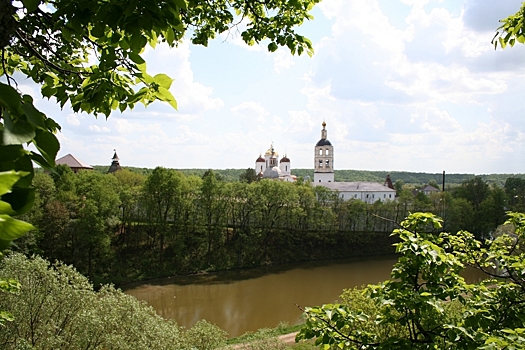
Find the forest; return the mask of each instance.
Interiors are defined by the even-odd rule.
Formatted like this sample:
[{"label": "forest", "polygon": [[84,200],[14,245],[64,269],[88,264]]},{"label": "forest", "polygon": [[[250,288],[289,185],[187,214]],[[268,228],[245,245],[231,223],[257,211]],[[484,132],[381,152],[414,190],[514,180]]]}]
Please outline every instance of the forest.
[{"label": "forest", "polygon": [[444,231],[470,230],[478,239],[490,238],[496,227],[504,222],[506,210],[525,211],[525,179],[508,177],[503,187],[489,183],[481,177],[474,177],[450,189],[427,196],[421,192],[414,194],[412,187],[396,182],[398,200],[369,204],[356,200],[344,201],[326,188],[303,181],[294,183],[266,180],[255,181],[244,173],[234,182],[225,181],[211,169],[200,175],[186,175],[180,171],[158,167],[145,175],[125,169],[112,174],[105,174],[95,171],[81,171],[75,175],[68,166],[58,166],[56,173],[37,172],[33,181],[36,192],[35,205],[23,218],[36,228],[17,241],[14,249],[25,254],[37,254],[51,261],[57,260],[74,266],[95,283],[122,283],[172,275],[282,264],[297,261],[332,259],[394,253],[392,231],[403,218],[415,211],[431,212],[444,218]]},{"label": "forest", "polygon": [[[393,181],[402,181],[405,185],[418,186],[428,184],[434,182],[441,190],[443,182],[443,173],[432,173],[397,171],[380,171],[360,170],[346,169],[344,170],[335,170],[335,181],[341,182],[364,181],[377,182],[381,183],[385,181],[386,175],[390,174]],[[447,186],[453,187],[459,185],[463,182],[477,176],[481,178],[489,184],[496,184],[501,187],[503,187],[507,178],[514,177],[525,179],[525,174],[468,174],[446,173],[445,181]],[[214,173],[223,181],[232,182],[239,181],[239,178],[249,169],[213,169]],[[313,179],[314,172],[313,169],[293,169],[293,174],[299,177]],[[175,169],[187,176],[192,175],[201,176],[209,169]],[[148,175],[154,170],[150,168],[144,168],[123,166],[123,169],[127,169],[133,172]],[[95,165],[93,170],[103,173],[107,172],[109,166]]]}]

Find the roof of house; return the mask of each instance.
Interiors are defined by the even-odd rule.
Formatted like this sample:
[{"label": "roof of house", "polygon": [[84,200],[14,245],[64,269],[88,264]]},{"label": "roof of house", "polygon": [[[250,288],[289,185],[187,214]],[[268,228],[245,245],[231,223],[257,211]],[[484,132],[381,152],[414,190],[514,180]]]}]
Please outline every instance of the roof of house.
[{"label": "roof of house", "polygon": [[54,162],[58,165],[66,165],[70,167],[71,168],[79,168],[92,169],[94,168],[90,165],[80,160],[74,156],[70,154],[67,154],[67,155],[60,158]]},{"label": "roof of house", "polygon": [[391,192],[395,193],[395,190],[383,185],[379,183],[371,182],[323,182],[319,183],[313,183],[318,186],[323,186],[328,188],[332,190],[336,190],[340,192]]},{"label": "roof of house", "polygon": [[440,190],[430,185],[427,185],[427,186],[420,190],[420,191],[427,192],[437,192]]}]

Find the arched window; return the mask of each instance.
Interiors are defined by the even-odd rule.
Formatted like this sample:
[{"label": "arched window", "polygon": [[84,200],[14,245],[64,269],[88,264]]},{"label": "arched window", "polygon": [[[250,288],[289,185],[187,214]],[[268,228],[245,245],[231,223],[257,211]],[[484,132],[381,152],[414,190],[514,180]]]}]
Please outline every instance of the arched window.
[{"label": "arched window", "polygon": [[329,160],[326,160],[326,168],[329,168]]},{"label": "arched window", "polygon": [[319,149],[319,155],[322,155],[323,151],[322,153],[322,149]]},{"label": "arched window", "polygon": [[319,168],[322,168],[323,166],[323,160],[319,160]]},{"label": "arched window", "polygon": [[329,155],[329,149],[326,149],[325,151],[325,155]]}]

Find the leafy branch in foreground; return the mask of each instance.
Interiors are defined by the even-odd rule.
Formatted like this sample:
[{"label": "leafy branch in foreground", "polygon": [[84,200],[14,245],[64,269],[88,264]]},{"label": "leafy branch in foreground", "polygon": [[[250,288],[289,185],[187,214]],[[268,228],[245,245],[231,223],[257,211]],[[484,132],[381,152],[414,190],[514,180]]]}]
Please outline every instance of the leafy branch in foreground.
[{"label": "leafy branch in foreground", "polygon": [[[441,219],[429,213],[414,213],[401,223],[402,228],[393,231],[401,240],[395,247],[400,256],[392,271],[391,279],[380,284],[367,286],[362,292],[346,291],[342,296],[346,303],[304,308],[306,324],[295,340],[316,338],[316,344],[322,344],[325,349],[477,349],[525,348],[524,326],[525,315],[525,251],[522,246],[525,241],[525,214],[511,212],[505,225],[511,225],[513,234],[503,233],[493,240],[483,244],[475,239],[470,233],[463,231],[454,234],[434,232],[441,227]],[[468,266],[487,272],[487,280],[474,284],[466,283],[460,273]]]},{"label": "leafy branch in foreground", "polygon": [[506,18],[500,21],[503,24],[497,28],[497,31],[492,41],[496,49],[499,44],[504,50],[509,44],[512,48],[516,42],[521,44],[525,44],[525,31],[524,27],[525,15],[525,2],[523,2],[520,9],[517,13]]}]

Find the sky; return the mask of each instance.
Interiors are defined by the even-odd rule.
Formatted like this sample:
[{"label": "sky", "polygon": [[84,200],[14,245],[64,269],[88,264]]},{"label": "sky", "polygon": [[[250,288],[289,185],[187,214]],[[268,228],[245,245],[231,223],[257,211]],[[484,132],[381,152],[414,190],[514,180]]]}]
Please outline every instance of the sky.
[{"label": "sky", "polygon": [[[272,145],[281,156],[288,155],[292,168],[314,168],[314,146],[320,138],[323,120],[327,123],[328,138],[334,146],[334,169],[463,173],[525,173],[525,45],[495,50],[491,42],[500,20],[518,11],[522,0],[324,0],[311,11],[315,18],[296,30],[313,41],[315,56],[292,56],[285,47],[269,54],[264,43],[259,46],[247,46],[235,32],[218,37],[207,47],[194,46],[185,41],[173,49],[160,45],[154,50],[148,48],[144,54],[150,74],[165,73],[175,79],[170,90],[179,103],[177,111],[161,101],[106,117],[74,113],[67,106],[62,110],[51,100],[37,100],[36,106],[61,125],[59,158],[69,153],[92,165],[109,165],[115,148],[122,166],[219,169],[255,167],[255,160]],[[38,87],[22,81],[21,89],[39,97]]]}]

